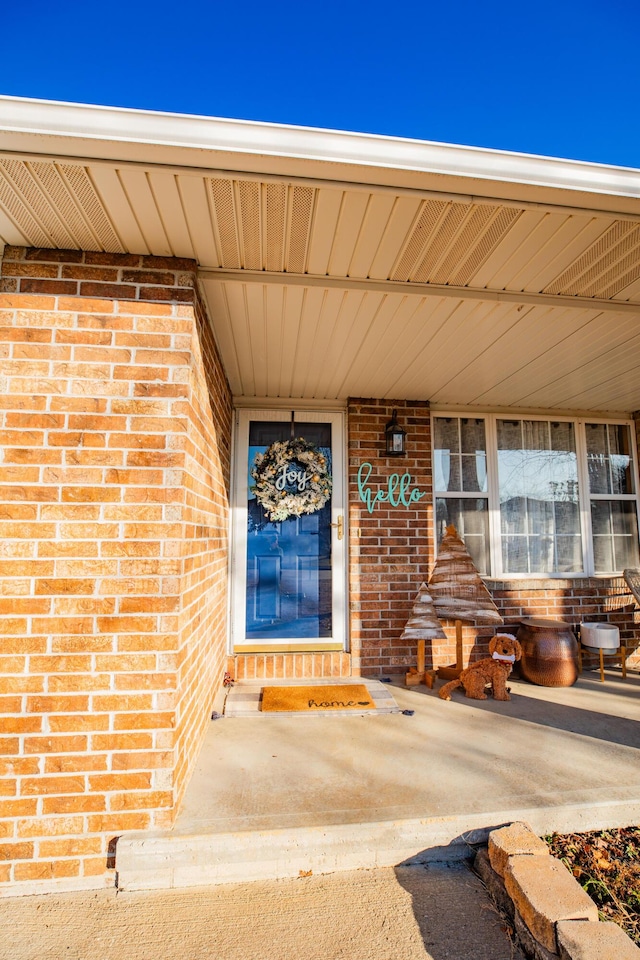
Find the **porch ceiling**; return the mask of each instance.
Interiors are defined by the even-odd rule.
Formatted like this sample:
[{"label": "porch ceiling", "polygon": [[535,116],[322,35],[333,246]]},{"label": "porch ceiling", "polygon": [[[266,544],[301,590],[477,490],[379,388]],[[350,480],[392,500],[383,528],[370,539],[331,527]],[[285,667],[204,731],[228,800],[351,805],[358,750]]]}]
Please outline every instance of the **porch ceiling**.
[{"label": "porch ceiling", "polygon": [[[181,118],[58,104],[37,104],[41,117],[36,129],[32,102],[0,99],[0,244],[125,252],[194,258],[199,263],[201,283],[234,394],[241,396],[339,400],[351,396],[403,397],[445,404],[624,412],[640,409],[640,217],[640,172],[374,137],[197,118]],[[147,138],[105,133],[106,115],[123,129],[135,119]],[[159,134],[181,120],[191,120],[188,142],[173,130],[170,147]],[[74,128],[76,113],[97,128],[91,134]],[[215,126],[221,147],[209,142]],[[241,133],[253,136],[251,150]]]}]

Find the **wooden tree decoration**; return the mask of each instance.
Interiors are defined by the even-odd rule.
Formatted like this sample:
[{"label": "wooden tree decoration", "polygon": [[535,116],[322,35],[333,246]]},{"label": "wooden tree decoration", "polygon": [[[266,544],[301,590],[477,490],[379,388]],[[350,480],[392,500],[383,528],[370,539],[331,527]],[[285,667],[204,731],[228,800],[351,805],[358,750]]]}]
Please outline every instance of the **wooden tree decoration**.
[{"label": "wooden tree decoration", "polygon": [[456,665],[438,668],[438,676],[444,679],[457,679],[463,668],[462,621],[478,624],[488,623],[503,624],[502,619],[489,592],[481,578],[463,541],[459,536],[454,525],[447,526],[439,548],[436,562],[429,581],[429,587],[432,595],[435,610],[439,618],[454,620],[456,629]]},{"label": "wooden tree decoration", "polygon": [[432,598],[425,583],[423,582],[416,597],[413,607],[411,616],[406,625],[400,639],[410,642],[417,641],[417,669],[412,667],[406,675],[405,680],[408,685],[416,685],[423,682],[432,688],[435,677],[435,671],[425,671],[425,646],[426,640],[441,639],[447,639],[436,613]]}]

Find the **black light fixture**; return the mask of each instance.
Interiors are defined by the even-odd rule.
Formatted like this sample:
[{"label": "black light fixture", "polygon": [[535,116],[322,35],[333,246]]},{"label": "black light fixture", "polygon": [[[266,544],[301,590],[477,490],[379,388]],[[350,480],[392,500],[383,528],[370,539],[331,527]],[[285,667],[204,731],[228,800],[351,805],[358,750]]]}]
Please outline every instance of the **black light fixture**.
[{"label": "black light fixture", "polygon": [[397,419],[397,410],[393,410],[392,419],[388,422],[385,428],[385,448],[387,456],[402,456],[406,454],[405,443],[407,433],[399,425]]}]

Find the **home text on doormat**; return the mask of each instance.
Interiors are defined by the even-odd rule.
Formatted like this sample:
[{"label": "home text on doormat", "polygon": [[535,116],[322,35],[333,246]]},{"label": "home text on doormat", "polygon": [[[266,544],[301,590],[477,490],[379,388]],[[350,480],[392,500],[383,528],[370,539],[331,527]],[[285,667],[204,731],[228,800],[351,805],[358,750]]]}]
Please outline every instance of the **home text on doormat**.
[{"label": "home text on doormat", "polygon": [[375,705],[365,684],[336,684],[334,685],[300,686],[296,685],[286,686],[263,687],[262,712],[327,712],[339,710],[362,710],[375,709]]}]

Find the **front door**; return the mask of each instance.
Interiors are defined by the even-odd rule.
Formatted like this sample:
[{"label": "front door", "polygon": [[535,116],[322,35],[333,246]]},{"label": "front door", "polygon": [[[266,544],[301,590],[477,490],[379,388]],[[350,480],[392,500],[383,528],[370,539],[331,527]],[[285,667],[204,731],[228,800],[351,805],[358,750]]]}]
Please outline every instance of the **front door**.
[{"label": "front door", "polygon": [[[232,588],[233,603],[232,640],[234,653],[345,649],[345,616],[346,606],[343,432],[343,414],[274,410],[240,410],[237,418],[233,523],[234,544]],[[331,495],[325,504],[313,512],[273,519],[255,494],[256,481],[251,472],[259,455],[264,454],[273,443],[303,438],[319,455],[331,480]],[[293,462],[274,476],[273,484],[285,472],[289,490],[297,491],[296,477],[300,476],[303,490],[305,469]]]}]

